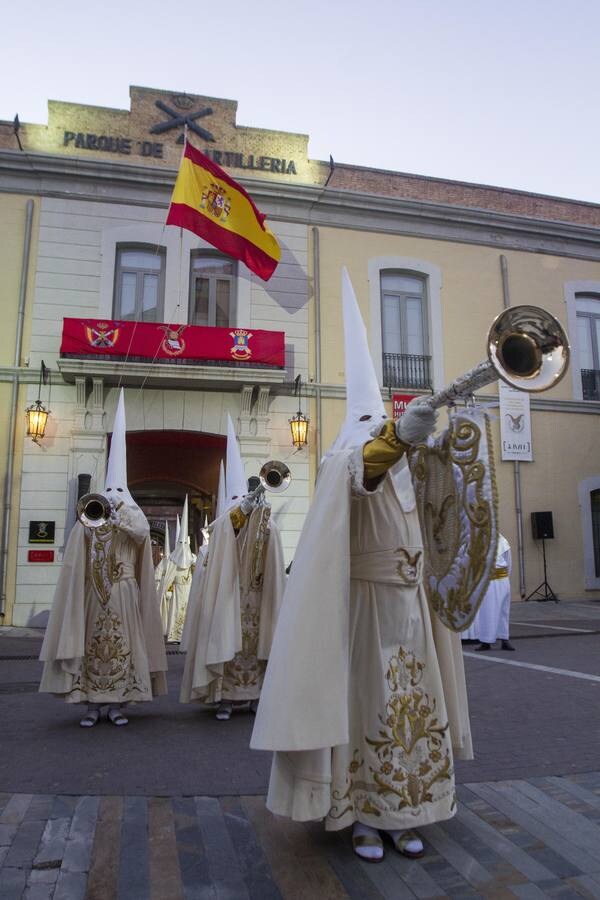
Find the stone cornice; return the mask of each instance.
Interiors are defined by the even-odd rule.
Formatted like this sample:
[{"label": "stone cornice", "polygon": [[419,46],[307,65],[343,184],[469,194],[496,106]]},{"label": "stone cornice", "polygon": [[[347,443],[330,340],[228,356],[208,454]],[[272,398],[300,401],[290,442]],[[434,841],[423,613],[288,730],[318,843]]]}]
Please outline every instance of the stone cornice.
[{"label": "stone cornice", "polygon": [[[267,210],[270,219],[334,228],[349,228],[366,232],[407,235],[600,261],[600,229],[573,223],[514,215],[488,210],[423,200],[411,200],[308,185],[242,177],[239,181],[250,190],[254,199]],[[0,150],[0,191],[124,205],[167,209],[176,170],[117,162]]]}]

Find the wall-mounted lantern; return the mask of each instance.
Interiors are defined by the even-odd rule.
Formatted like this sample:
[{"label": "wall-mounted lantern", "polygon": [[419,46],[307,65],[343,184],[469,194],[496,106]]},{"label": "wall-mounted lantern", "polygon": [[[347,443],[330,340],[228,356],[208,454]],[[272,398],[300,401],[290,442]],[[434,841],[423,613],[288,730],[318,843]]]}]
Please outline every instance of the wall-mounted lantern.
[{"label": "wall-mounted lantern", "polygon": [[27,435],[31,437],[34,442],[39,445],[39,441],[45,436],[45,430],[50,410],[45,407],[41,401],[41,383],[48,384],[50,379],[50,370],[47,368],[42,359],[40,370],[40,375],[38,391],[38,399],[31,406],[27,407],[25,412],[27,423]]},{"label": "wall-mounted lantern", "polygon": [[295,381],[296,387],[295,392],[299,400],[299,405],[298,412],[289,421],[292,437],[293,446],[299,449],[305,447],[307,443],[309,420],[301,411],[301,375],[298,375]]}]

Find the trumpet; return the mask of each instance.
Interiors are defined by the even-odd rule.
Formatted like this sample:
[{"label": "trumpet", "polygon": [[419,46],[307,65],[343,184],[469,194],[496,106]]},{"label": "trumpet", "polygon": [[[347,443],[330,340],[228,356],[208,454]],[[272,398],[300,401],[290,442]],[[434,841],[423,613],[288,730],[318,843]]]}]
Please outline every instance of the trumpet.
[{"label": "trumpet", "polygon": [[283,493],[289,486],[292,479],[291,473],[289,468],[284,462],[277,460],[270,460],[263,465],[260,470],[259,475],[260,486],[265,490],[275,493]]},{"label": "trumpet", "polygon": [[427,401],[434,409],[452,404],[458,399],[464,399],[482,387],[500,379],[513,388],[529,392],[541,392],[553,387],[562,379],[568,368],[570,349],[566,333],[557,319],[543,308],[527,305],[508,307],[494,319],[487,335],[487,359],[457,378],[446,388],[432,395]]},{"label": "trumpet", "polygon": [[88,493],[80,498],[77,503],[76,511],[77,517],[84,526],[94,528],[107,524],[111,516],[113,508],[111,503],[104,495],[97,493]]},{"label": "trumpet", "polygon": [[250,493],[255,501],[258,501],[264,492],[268,491],[272,493],[283,493],[289,486],[292,479],[291,473],[289,467],[283,462],[276,460],[270,460],[264,464],[261,468],[258,476],[251,476],[248,481]]}]

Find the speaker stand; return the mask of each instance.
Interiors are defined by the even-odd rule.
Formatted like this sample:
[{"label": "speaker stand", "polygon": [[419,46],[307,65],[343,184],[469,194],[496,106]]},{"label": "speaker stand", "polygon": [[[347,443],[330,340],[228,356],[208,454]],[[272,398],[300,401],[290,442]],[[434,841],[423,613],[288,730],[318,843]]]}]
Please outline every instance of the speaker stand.
[{"label": "speaker stand", "polygon": [[559,598],[554,593],[547,580],[547,570],[545,544],[545,540],[542,536],[543,563],[544,579],[540,585],[525,598],[525,602],[535,598],[537,602],[542,602],[551,600],[557,603],[559,602]]}]

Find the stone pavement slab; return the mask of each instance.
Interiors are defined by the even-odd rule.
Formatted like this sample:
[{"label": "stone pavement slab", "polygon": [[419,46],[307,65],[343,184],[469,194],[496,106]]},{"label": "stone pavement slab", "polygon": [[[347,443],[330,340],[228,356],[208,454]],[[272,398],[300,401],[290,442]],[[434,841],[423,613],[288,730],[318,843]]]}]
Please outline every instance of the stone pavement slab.
[{"label": "stone pavement slab", "polygon": [[[65,824],[64,817],[52,818],[52,810],[65,810],[52,796],[40,796],[38,808],[48,811],[35,849],[0,867],[0,900],[43,898],[50,900],[214,900],[225,898],[232,900],[371,900],[413,898],[477,898],[600,897],[600,771],[565,777],[516,782],[472,783],[459,789],[458,813],[454,819],[421,829],[428,853],[420,860],[403,859],[387,843],[385,861],[376,865],[361,862],[352,852],[349,831],[326,833],[320,823],[298,824],[272,817],[265,809],[263,797],[167,797],[79,798]],[[55,869],[34,868],[48,846],[52,844]],[[17,796],[12,808],[23,806]]]}]

